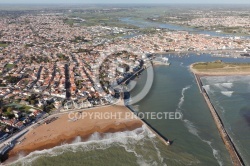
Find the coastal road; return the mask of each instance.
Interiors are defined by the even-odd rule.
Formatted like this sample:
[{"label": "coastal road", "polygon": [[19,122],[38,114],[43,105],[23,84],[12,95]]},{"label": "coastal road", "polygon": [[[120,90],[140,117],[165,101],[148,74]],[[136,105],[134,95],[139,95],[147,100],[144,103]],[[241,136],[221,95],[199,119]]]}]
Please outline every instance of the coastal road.
[{"label": "coastal road", "polygon": [[25,128],[21,131],[17,133],[16,133],[12,136],[1,143],[0,144],[0,148],[2,147],[9,142],[11,142],[14,138],[15,140],[15,136],[20,135],[20,133],[21,133],[32,130],[37,127],[44,123],[45,121],[54,117],[59,117],[65,114],[74,112],[85,111],[92,110],[98,108],[103,108],[111,106],[112,105],[106,105],[102,106],[95,107],[83,109],[77,109],[79,110],[74,109],[63,112],[61,112],[49,115],[48,116],[43,118],[44,119],[41,119],[35,123]]}]

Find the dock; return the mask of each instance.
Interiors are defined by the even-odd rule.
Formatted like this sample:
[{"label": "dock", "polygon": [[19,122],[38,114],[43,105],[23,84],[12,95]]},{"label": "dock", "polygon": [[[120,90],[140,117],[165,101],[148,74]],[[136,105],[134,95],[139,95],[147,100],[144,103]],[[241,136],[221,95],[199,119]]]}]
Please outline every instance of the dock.
[{"label": "dock", "polygon": [[220,135],[229,153],[234,166],[243,166],[244,164],[244,163],[232,140],[229,135],[225,129],[224,125],[218,113],[215,108],[211,102],[209,97],[205,89],[203,89],[203,85],[200,79],[200,76],[195,74],[194,75],[197,82],[197,84],[208,106],[212,116],[214,120]]}]

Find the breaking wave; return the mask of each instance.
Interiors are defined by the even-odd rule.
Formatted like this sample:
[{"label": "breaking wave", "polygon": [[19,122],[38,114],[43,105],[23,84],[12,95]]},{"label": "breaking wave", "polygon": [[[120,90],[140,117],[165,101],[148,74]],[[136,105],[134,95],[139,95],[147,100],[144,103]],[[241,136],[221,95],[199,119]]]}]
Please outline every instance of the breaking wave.
[{"label": "breaking wave", "polygon": [[221,85],[226,88],[232,88],[233,87],[233,83],[222,83]]},{"label": "breaking wave", "polygon": [[186,119],[184,120],[183,120],[189,132],[196,136],[202,141],[208,144],[212,150],[213,154],[213,155],[219,164],[221,166],[223,165],[223,161],[221,159],[219,154],[219,150],[217,150],[212,146],[212,142],[202,139],[199,135],[199,131],[198,130],[193,123]]},{"label": "breaking wave", "polygon": [[[97,150],[104,150],[109,148],[113,146],[113,145],[117,145],[124,148],[127,153],[132,153],[136,156],[137,160],[136,162],[140,165],[144,166],[145,165],[160,165],[158,164],[164,165],[163,161],[163,157],[160,152],[155,143],[156,139],[156,135],[148,129],[147,125],[143,125],[143,126],[132,131],[128,131],[112,133],[108,133],[102,134],[97,132],[92,134],[87,141],[83,142],[81,137],[77,137],[69,144],[65,144],[49,149],[39,151],[35,151],[31,153],[24,157],[24,155],[20,153],[18,157],[20,158],[10,165],[24,165],[22,166],[32,165],[35,161],[41,157],[52,157],[56,156],[61,155],[66,152],[77,152],[80,150],[85,152]],[[154,161],[150,160],[140,151],[136,150],[135,146],[139,144],[143,146],[145,143],[145,141],[150,141],[153,145],[158,157],[159,161]]]},{"label": "breaking wave", "polygon": [[211,90],[211,86],[209,85],[204,85],[203,87],[206,91],[208,94],[213,94],[214,92],[215,91]]},{"label": "breaking wave", "polygon": [[[192,122],[186,119],[183,119],[183,121],[186,127],[190,133],[196,136],[202,141],[208,144],[212,150],[213,154],[213,155],[219,164],[221,166],[223,165],[223,163],[220,157],[219,152],[219,151],[214,148],[213,149],[212,142],[202,139],[199,135],[199,131],[198,130]],[[181,111],[182,108],[181,108],[185,100],[184,101],[185,97],[185,93],[187,89],[188,90],[191,86],[188,86],[182,89],[182,95],[178,104],[178,106],[177,111]],[[204,87],[209,89],[210,87],[211,86],[207,85]]]},{"label": "breaking wave", "polygon": [[221,91],[221,95],[222,94],[228,97],[231,97],[234,92],[235,91]]},{"label": "breaking wave", "polygon": [[233,87],[233,83],[217,83],[213,85],[217,86],[216,87],[223,91],[230,89]]}]

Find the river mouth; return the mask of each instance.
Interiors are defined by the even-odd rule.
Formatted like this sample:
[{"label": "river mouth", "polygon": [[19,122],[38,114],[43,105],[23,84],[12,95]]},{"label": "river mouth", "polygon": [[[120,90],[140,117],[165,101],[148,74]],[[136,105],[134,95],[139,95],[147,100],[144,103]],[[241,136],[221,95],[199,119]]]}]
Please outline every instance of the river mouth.
[{"label": "river mouth", "polygon": [[[186,31],[190,33],[198,34],[202,34],[217,37],[239,37],[239,35],[229,34],[223,33],[219,33],[215,31],[202,30],[195,28],[187,27],[179,25],[177,25],[169,23],[165,23],[153,22],[145,20],[140,18],[141,19],[135,19],[131,17],[123,17],[125,18],[120,18],[119,20],[124,23],[139,27],[140,28],[159,28],[171,30],[178,31]],[[250,36],[248,35],[243,35],[245,36],[240,36],[241,38],[250,39]]]},{"label": "river mouth", "polygon": [[[144,112],[151,111],[161,112],[168,111],[179,111],[183,113],[184,117],[182,121],[156,120],[146,120],[150,124],[165,136],[171,139],[176,139],[174,146],[184,152],[189,151],[196,156],[199,156],[198,153],[202,153],[200,161],[207,161],[201,164],[207,165],[210,161],[202,158],[202,156],[211,156],[209,158],[216,161],[220,165],[231,165],[231,160],[223,142],[222,142],[209,110],[199,90],[192,73],[189,70],[189,65],[195,62],[207,62],[221,59],[225,62],[240,62],[242,63],[250,61],[250,59],[238,58],[239,59],[229,58],[223,58],[213,57],[208,54],[198,56],[194,54],[189,54],[186,56],[181,56],[179,57],[173,54],[165,55],[171,63],[171,67],[159,66],[154,67],[155,74],[155,78],[153,86],[147,97],[138,103],[132,106],[135,110]],[[235,93],[230,92],[235,90],[230,90],[228,91],[219,91],[223,96],[227,97]],[[198,152],[200,150],[195,148],[197,146],[204,147],[208,153]],[[225,82],[222,85],[226,88],[233,88],[232,84]],[[144,84],[138,80],[139,90]],[[146,75],[142,75],[141,80],[145,80]],[[137,92],[136,90],[130,94],[134,96]],[[242,114],[246,115],[246,111]],[[247,134],[241,133],[245,135]]]},{"label": "river mouth", "polygon": [[[99,165],[103,162],[110,164],[118,164],[117,161],[127,163],[130,165],[165,165],[183,165],[187,164],[194,165],[232,165],[230,157],[222,141],[206,104],[199,90],[192,73],[189,70],[189,65],[198,61],[212,61],[220,59],[207,54],[198,56],[195,54],[189,54],[186,56],[178,56],[174,54],[162,55],[167,57],[171,63],[171,66],[154,66],[155,77],[152,88],[146,97],[138,103],[132,105],[133,110],[141,112],[179,112],[183,113],[183,119],[179,120],[163,120],[145,119],[150,125],[165,137],[175,142],[170,146],[165,145],[149,132],[139,132],[138,137],[132,134],[136,138],[121,139],[124,141],[119,143],[120,138],[117,142],[97,141],[93,144],[79,142],[79,139],[76,139],[73,145],[63,145],[38,154],[34,153],[27,158],[21,159],[13,165],[19,165],[23,163],[27,165],[31,165],[36,162],[36,165],[68,163],[69,164],[82,162],[90,164],[95,164]],[[147,73],[143,71],[139,78],[134,79],[136,86],[130,93],[131,96],[135,95],[144,87]],[[236,59],[232,58],[222,58],[226,62],[245,62],[250,60],[241,58]],[[232,84],[223,84],[224,87],[230,88]],[[243,110],[242,115],[247,114]],[[121,133],[122,138],[125,135]],[[142,128],[140,131],[144,131]]]}]

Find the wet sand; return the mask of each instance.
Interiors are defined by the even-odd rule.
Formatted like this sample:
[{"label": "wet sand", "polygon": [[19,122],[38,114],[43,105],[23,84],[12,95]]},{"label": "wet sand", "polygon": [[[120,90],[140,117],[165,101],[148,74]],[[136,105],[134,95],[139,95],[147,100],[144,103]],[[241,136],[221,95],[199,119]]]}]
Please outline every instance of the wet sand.
[{"label": "wet sand", "polygon": [[[92,109],[78,113],[78,112],[70,114],[71,120],[68,113],[62,115],[56,120],[48,124],[43,124],[38,127],[34,129],[29,131],[24,137],[23,141],[19,144],[18,144],[10,151],[9,155],[13,156],[21,152],[27,154],[34,151],[39,150],[48,149],[54,147],[63,143],[68,143],[75,139],[77,136],[81,136],[83,139],[87,140],[90,135],[96,132],[103,133],[111,133],[129,130],[133,130],[142,126],[143,125],[142,121],[138,119],[132,118],[132,116],[126,116],[131,112],[127,107],[123,106],[108,106],[108,107]],[[105,117],[98,116],[94,117],[94,115],[98,115],[99,113]],[[78,119],[76,118],[71,118],[77,114]],[[116,117],[115,118],[114,113],[116,113]],[[92,115],[89,113],[93,113]]]}]

